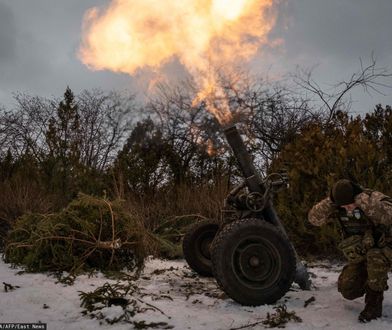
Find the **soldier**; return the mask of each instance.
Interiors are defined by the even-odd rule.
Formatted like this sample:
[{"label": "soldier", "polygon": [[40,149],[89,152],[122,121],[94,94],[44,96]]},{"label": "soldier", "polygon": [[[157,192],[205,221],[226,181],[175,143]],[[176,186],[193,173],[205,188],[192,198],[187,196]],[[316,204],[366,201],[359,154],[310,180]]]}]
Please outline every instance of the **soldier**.
[{"label": "soldier", "polygon": [[392,199],[380,192],[364,189],[350,180],[339,180],[334,184],[329,196],[314,206],[310,211],[308,216],[309,222],[316,226],[320,226],[332,221],[337,221],[341,230],[342,240],[339,246],[349,263],[343,268],[338,280],[338,291],[347,299],[352,300],[365,295],[365,307],[358,317],[360,322],[368,322],[382,316],[382,310],[383,292],[388,289],[387,282],[387,275],[392,266]]}]

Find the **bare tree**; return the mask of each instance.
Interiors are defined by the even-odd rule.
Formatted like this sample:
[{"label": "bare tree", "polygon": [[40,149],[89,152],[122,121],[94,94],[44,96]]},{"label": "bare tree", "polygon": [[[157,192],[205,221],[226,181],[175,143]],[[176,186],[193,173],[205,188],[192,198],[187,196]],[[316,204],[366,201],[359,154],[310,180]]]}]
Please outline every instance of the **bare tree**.
[{"label": "bare tree", "polygon": [[283,147],[293,139],[307,123],[318,118],[317,114],[312,109],[308,99],[292,90],[287,87],[287,82],[272,82],[256,77],[252,77],[248,73],[240,71],[233,75],[223,78],[222,83],[229,99],[230,106],[233,110],[233,115],[239,126],[248,137],[248,145],[252,150],[263,169],[265,171],[270,161],[281,151]]},{"label": "bare tree", "polygon": [[157,123],[163,135],[165,142],[166,159],[176,182],[180,182],[184,180],[190,172],[197,155],[201,152],[205,153],[208,146],[207,144],[209,140],[214,140],[215,146],[218,139],[216,138],[219,133],[219,126],[215,119],[206,110],[204,103],[194,106],[193,101],[197,91],[191,81],[186,81],[180,86],[172,87],[166,84],[161,84],[158,88],[158,92],[155,97],[151,99],[147,107],[150,115]]},{"label": "bare tree", "polygon": [[10,110],[3,110],[0,115],[0,125],[3,136],[2,149],[10,149],[16,156],[20,156],[28,152],[34,155],[37,159],[41,159],[42,153],[44,147],[45,143],[45,133],[48,128],[49,121],[57,106],[57,102],[36,96],[31,96],[23,93],[19,93],[14,96],[17,104],[16,109]]},{"label": "bare tree", "polygon": [[124,143],[130,132],[133,126],[139,118],[139,110],[135,102],[133,95],[123,95],[113,92],[109,93],[105,93],[99,90],[88,91],[86,90],[77,96],[80,118],[80,124],[83,128],[81,140],[82,144],[81,163],[88,167],[101,170],[107,167],[112,161]]},{"label": "bare tree", "polygon": [[[133,95],[122,95],[114,92],[106,93],[99,90],[85,91],[75,97],[79,117],[80,127],[78,140],[80,141],[80,163],[90,168],[101,170],[108,166],[122,146],[132,128],[132,124],[139,119],[139,111]],[[0,138],[1,146],[3,153],[9,149],[17,156],[23,155],[27,152],[31,153],[38,161],[42,161],[49,152],[50,147],[47,143],[47,134],[50,121],[56,121],[57,109],[61,100],[56,98],[50,99],[24,94],[15,94],[16,108],[11,111],[3,110],[0,114]]]},{"label": "bare tree", "polygon": [[297,95],[293,95],[282,86],[279,86],[271,90],[265,91],[260,97],[259,106],[254,109],[248,123],[250,130],[258,142],[259,153],[267,163],[273,159],[282,149],[286,145],[292,141],[301,131],[306,125],[318,118],[312,110],[307,99],[304,99]]},{"label": "bare tree", "polygon": [[347,112],[351,109],[352,101],[350,95],[353,89],[361,86],[366,93],[374,93],[383,94],[383,90],[387,89],[392,87],[391,83],[386,82],[392,78],[392,73],[386,68],[378,67],[373,54],[369,64],[366,66],[360,58],[360,67],[358,71],[354,73],[346,80],[334,84],[330,90],[325,90],[317,83],[313,77],[313,69],[298,69],[296,73],[292,75],[293,80],[300,88],[314,96],[321,102],[321,112],[326,113],[326,123],[330,122],[339,110]]}]

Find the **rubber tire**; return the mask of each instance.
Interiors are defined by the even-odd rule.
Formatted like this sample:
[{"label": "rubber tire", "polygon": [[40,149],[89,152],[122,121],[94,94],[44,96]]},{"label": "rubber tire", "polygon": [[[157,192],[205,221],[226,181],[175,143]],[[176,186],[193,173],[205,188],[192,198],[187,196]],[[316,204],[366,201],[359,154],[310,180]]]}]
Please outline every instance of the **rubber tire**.
[{"label": "rubber tire", "polygon": [[[265,304],[272,304],[284,296],[291,286],[295,277],[296,271],[296,259],[294,249],[290,242],[286,240],[279,230],[279,229],[262,219],[249,218],[235,221],[225,226],[215,238],[211,247],[211,255],[213,267],[213,273],[216,280],[221,289],[231,298],[242,305],[253,306],[257,306]],[[273,246],[275,253],[278,258],[270,258],[273,260],[277,260],[278,264],[276,273],[273,273],[275,278],[271,283],[266,282],[265,287],[252,287],[241,281],[238,276],[234,264],[236,247],[247,239],[256,239],[262,239],[263,244]],[[251,281],[251,285],[259,285],[263,282]],[[245,241],[245,246],[253,246]],[[269,278],[270,272],[265,276]],[[259,252],[259,246],[255,249]]]},{"label": "rubber tire", "polygon": [[203,220],[194,224],[184,236],[182,245],[183,249],[183,253],[184,257],[191,269],[198,273],[198,274],[202,276],[209,277],[213,276],[212,271],[212,264],[210,256],[208,257],[200,251],[199,240],[203,235],[208,235],[211,239],[211,243],[214,238],[219,230],[220,227],[218,223],[212,220]]}]

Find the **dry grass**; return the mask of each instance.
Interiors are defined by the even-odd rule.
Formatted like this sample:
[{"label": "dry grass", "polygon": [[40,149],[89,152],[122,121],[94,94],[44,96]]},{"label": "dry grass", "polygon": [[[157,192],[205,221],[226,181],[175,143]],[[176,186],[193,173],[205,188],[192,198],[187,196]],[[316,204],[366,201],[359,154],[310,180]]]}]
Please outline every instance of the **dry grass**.
[{"label": "dry grass", "polygon": [[59,200],[56,196],[49,194],[33,180],[27,180],[16,175],[12,180],[8,180],[4,182],[0,183],[0,247],[2,247],[4,242],[5,237],[8,231],[12,226],[16,219],[25,214],[30,213],[47,213],[59,207]]},{"label": "dry grass", "polygon": [[172,188],[167,188],[154,196],[142,196],[132,195],[127,197],[127,208],[131,211],[137,214],[139,218],[144,219],[144,225],[152,234],[157,241],[156,251],[158,256],[173,258],[182,256],[180,242],[189,225],[198,220],[207,218],[212,219],[219,219],[222,206],[227,193],[227,181],[223,179],[212,185],[207,184],[191,187],[185,185]]}]

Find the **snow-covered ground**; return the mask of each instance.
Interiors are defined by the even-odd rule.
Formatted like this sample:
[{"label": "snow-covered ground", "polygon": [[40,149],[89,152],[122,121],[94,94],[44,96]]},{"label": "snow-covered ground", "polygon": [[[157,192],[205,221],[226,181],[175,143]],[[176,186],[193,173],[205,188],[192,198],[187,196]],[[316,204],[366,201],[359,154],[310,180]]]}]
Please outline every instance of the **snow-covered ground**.
[{"label": "snow-covered ground", "polygon": [[[143,275],[137,282],[140,291],[135,298],[146,310],[135,315],[133,320],[159,323],[156,327],[182,329],[235,329],[255,323],[259,324],[245,329],[261,329],[265,326],[260,323],[268,314],[274,312],[273,306],[247,307],[241,306],[225,296],[217,287],[213,279],[198,278],[182,261],[167,261],[152,259],[147,262]],[[0,322],[43,322],[48,324],[48,330],[73,329],[93,330],[106,329],[131,329],[130,324],[120,323],[110,325],[104,320],[91,319],[81,314],[79,291],[92,291],[107,282],[115,284],[117,280],[109,280],[101,274],[92,277],[84,276],[78,277],[72,286],[57,283],[55,278],[41,274],[17,274],[21,269],[12,269],[5,263],[0,261],[0,281],[19,287],[7,292],[0,286]],[[341,265],[330,265],[324,262],[310,267],[313,278],[313,291],[302,291],[295,285],[276,305],[286,303],[288,311],[294,311],[302,319],[302,323],[291,322],[286,325],[286,329],[392,329],[392,290],[385,295],[383,318],[365,325],[358,323],[357,317],[363,306],[363,298],[352,301],[344,300],[337,291],[336,284]],[[122,309],[119,305],[101,309],[102,316],[110,320],[122,314]],[[312,297],[316,299],[304,308],[305,301]],[[392,287],[391,280],[388,285]]]}]

